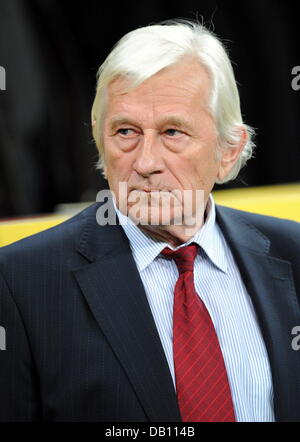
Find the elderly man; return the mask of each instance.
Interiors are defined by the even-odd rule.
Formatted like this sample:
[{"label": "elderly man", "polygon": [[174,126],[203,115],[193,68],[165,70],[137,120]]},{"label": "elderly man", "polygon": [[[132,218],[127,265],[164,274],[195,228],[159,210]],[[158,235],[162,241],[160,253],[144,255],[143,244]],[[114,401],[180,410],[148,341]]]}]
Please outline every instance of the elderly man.
[{"label": "elderly man", "polygon": [[[281,421],[300,420],[300,354],[292,346],[292,331],[300,322],[299,294],[300,290],[299,268],[300,264],[299,224],[215,206],[211,193],[214,184],[233,179],[252,154],[252,129],[242,121],[238,94],[230,61],[220,41],[202,25],[185,22],[168,22],[138,29],[124,36],[100,67],[92,117],[93,134],[99,151],[99,165],[108,181],[112,197],[109,206],[103,199],[61,225],[2,249],[0,255],[0,325],[5,329],[7,338],[6,349],[0,352],[0,420],[90,421],[221,421]],[[105,217],[106,211],[115,213],[116,217]]]}]

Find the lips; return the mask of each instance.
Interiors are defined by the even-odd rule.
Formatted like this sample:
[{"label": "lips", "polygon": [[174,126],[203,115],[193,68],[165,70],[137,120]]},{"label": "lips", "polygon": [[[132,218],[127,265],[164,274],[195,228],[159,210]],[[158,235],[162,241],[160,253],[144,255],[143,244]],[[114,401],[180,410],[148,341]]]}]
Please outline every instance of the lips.
[{"label": "lips", "polygon": [[163,190],[161,189],[157,189],[145,188],[137,189],[139,188],[135,188],[131,190],[146,192],[146,193],[155,192],[163,192]]},{"label": "lips", "polygon": [[160,190],[154,189],[144,188],[140,189],[136,188],[134,189],[132,189],[132,190],[140,192],[150,193],[151,192],[158,191]]}]

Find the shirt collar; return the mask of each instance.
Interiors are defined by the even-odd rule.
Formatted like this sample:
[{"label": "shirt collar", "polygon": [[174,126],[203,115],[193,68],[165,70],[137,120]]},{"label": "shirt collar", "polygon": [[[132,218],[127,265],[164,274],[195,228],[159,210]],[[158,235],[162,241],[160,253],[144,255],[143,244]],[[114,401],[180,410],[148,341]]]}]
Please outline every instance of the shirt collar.
[{"label": "shirt collar", "polygon": [[[175,250],[181,247],[188,245],[193,242],[197,243],[206,254],[213,264],[219,268],[223,272],[227,273],[227,265],[226,256],[223,239],[220,229],[216,222],[215,202],[210,194],[206,208],[206,219],[203,225],[190,240],[174,249]],[[143,271],[161,252],[166,247],[170,247],[168,243],[156,240],[144,232],[128,217],[118,210],[113,199],[114,207],[120,222],[129,241],[132,252],[139,271]]]}]

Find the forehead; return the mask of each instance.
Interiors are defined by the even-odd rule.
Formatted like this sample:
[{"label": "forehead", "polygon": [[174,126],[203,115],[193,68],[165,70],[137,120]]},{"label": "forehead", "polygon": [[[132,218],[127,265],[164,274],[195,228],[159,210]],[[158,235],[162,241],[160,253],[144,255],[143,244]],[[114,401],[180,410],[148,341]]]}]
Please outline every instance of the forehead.
[{"label": "forehead", "polygon": [[119,77],[111,82],[107,89],[106,102],[108,113],[130,111],[137,107],[141,109],[161,109],[162,111],[180,106],[187,111],[200,107],[204,107],[208,104],[209,94],[211,89],[210,78],[205,68],[196,60],[183,60],[178,64],[165,68],[136,87],[132,88],[129,80],[123,77]]}]

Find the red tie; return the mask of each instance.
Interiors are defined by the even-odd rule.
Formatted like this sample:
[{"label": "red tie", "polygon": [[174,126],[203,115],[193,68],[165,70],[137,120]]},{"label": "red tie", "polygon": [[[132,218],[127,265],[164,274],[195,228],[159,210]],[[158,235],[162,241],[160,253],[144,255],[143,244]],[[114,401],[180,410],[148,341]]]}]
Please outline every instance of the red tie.
[{"label": "red tie", "polygon": [[222,353],[212,320],[204,304],[195,291],[193,267],[198,247],[195,243],[185,246],[175,251],[165,247],[162,254],[175,260],[179,274],[174,293],[173,326],[173,349],[177,395],[182,421],[187,422],[234,422],[235,418],[230,389]]}]

